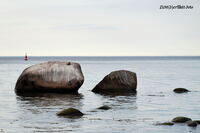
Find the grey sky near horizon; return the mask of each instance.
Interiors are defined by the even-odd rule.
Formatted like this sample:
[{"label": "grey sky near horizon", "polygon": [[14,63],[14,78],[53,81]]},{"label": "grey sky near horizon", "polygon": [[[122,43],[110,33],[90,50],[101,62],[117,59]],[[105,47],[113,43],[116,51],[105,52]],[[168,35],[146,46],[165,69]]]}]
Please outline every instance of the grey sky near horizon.
[{"label": "grey sky near horizon", "polygon": [[[0,3],[0,56],[20,56],[25,54],[25,52],[32,56],[171,56],[176,56],[187,55],[191,56],[200,55],[200,0],[140,0],[2,0]],[[194,9],[161,10],[159,5],[192,5]]]}]

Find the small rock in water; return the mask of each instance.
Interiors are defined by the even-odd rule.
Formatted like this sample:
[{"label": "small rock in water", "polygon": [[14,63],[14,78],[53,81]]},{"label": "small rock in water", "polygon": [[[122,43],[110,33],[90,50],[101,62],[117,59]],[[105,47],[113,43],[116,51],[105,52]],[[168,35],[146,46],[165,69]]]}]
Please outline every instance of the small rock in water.
[{"label": "small rock in water", "polygon": [[192,120],[198,124],[200,124],[200,120]]},{"label": "small rock in water", "polygon": [[84,115],[83,113],[76,109],[72,108],[67,108],[69,109],[65,109],[57,113],[58,116],[73,117],[80,117]]},{"label": "small rock in water", "polygon": [[161,123],[157,123],[156,125],[164,125],[171,126],[175,124],[172,122],[165,122]]},{"label": "small rock in water", "polygon": [[172,119],[172,122],[179,123],[184,123],[188,121],[191,121],[193,119],[189,118],[180,116],[178,117],[174,117],[176,118]]},{"label": "small rock in water", "polygon": [[112,108],[106,105],[100,107],[97,109],[108,110]]},{"label": "small rock in water", "polygon": [[190,91],[184,88],[177,88],[173,90],[175,93],[185,93]]},{"label": "small rock in water", "polygon": [[187,125],[191,127],[196,127],[197,126],[197,122],[193,121],[189,121],[188,123],[187,121]]}]

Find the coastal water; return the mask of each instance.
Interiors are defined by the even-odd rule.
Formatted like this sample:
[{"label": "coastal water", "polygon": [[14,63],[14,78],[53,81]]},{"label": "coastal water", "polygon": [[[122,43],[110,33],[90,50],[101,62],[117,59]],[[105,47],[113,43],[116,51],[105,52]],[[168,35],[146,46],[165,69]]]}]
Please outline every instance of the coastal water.
[{"label": "coastal water", "polygon": [[[55,132],[62,133],[70,132],[77,133],[186,133],[190,132],[195,133],[200,133],[200,125],[195,128],[191,128],[184,124],[176,124],[172,126],[160,126],[154,125],[158,122],[163,122],[168,121],[177,116],[186,116],[191,118],[200,120],[200,57],[30,57],[30,61],[24,61],[22,57],[0,57],[0,132],[9,133]],[[25,68],[34,64],[50,60],[69,61],[74,61],[80,63],[85,77],[85,82],[79,90],[79,95],[48,94],[32,97],[27,97],[17,96],[14,91],[16,81],[21,73]],[[91,91],[96,84],[106,75],[112,71],[124,69],[136,72],[138,79],[138,92],[136,96],[105,96],[93,93]],[[82,118],[76,119],[64,118],[56,116],[56,113],[61,110],[70,107],[74,107],[86,114]],[[177,94],[173,93],[173,88],[182,87],[189,89],[191,92],[184,94]],[[95,109],[102,105],[109,105],[112,109],[104,111]]]}]

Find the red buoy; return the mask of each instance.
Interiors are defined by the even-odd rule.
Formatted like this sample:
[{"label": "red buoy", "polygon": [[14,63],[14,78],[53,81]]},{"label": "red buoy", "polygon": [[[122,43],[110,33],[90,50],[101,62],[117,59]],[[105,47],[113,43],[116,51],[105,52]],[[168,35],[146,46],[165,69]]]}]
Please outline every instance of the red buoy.
[{"label": "red buoy", "polygon": [[28,57],[26,53],[24,59],[26,62],[28,59]]}]

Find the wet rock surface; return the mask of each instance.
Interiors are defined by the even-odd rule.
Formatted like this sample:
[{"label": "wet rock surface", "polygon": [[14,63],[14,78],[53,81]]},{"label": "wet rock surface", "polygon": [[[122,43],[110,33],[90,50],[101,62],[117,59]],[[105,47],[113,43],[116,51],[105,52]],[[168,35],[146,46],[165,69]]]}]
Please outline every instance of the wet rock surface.
[{"label": "wet rock surface", "polygon": [[79,88],[80,88],[84,81],[84,77],[80,66],[78,63],[69,62],[49,61],[51,62],[47,62],[34,65],[29,67],[24,70],[18,79],[15,88],[15,90],[17,94],[31,92],[37,92],[41,93],[46,92],[67,93],[77,93]]},{"label": "wet rock surface", "polygon": [[103,78],[103,80],[98,83],[94,88],[92,91],[96,93],[107,94],[112,94],[114,93],[119,95],[125,93],[136,93],[137,83],[137,78],[136,73],[130,71],[124,70],[120,70],[118,71],[114,71],[109,74]]}]

